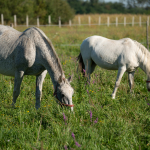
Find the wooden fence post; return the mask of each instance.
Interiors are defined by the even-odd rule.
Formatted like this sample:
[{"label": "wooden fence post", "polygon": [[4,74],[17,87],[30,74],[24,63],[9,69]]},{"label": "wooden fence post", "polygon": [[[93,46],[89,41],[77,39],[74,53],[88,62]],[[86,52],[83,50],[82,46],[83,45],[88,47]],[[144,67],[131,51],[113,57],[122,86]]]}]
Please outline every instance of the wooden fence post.
[{"label": "wooden fence post", "polygon": [[51,16],[49,14],[48,19],[48,23],[50,26],[51,22]]},{"label": "wooden fence post", "polygon": [[39,17],[37,17],[37,27],[39,27],[40,26],[39,21]]},{"label": "wooden fence post", "polygon": [[26,26],[28,27],[29,26],[29,22],[28,15],[26,17]]},{"label": "wooden fence post", "polygon": [[1,24],[4,25],[4,18],[2,13],[1,16]]},{"label": "wooden fence post", "polygon": [[17,18],[15,14],[14,16],[14,25],[16,28],[17,24]]},{"label": "wooden fence post", "polygon": [[118,25],[118,17],[116,17],[116,28]]},{"label": "wooden fence post", "polygon": [[147,19],[148,27],[149,25],[149,17],[148,15]]},{"label": "wooden fence post", "polygon": [[71,28],[72,23],[70,19],[69,21],[69,25]]},{"label": "wooden fence post", "polygon": [[132,18],[132,26],[134,26],[134,15]]},{"label": "wooden fence post", "polygon": [[146,26],[146,34],[147,44],[147,48],[149,51],[149,43],[148,30],[148,24],[149,24],[147,19]]},{"label": "wooden fence post", "polygon": [[101,17],[99,15],[98,25],[102,24],[101,23]]},{"label": "wooden fence post", "polygon": [[141,28],[141,15],[139,18],[139,25]]},{"label": "wooden fence post", "polygon": [[124,26],[126,26],[126,17],[124,17]]},{"label": "wooden fence post", "polygon": [[89,16],[88,18],[89,26],[91,26],[91,17]]},{"label": "wooden fence post", "polygon": [[110,20],[108,16],[107,18],[107,26],[109,26],[110,22]]},{"label": "wooden fence post", "polygon": [[81,24],[81,20],[79,15],[78,20],[79,27]]},{"label": "wooden fence post", "polygon": [[61,28],[61,17],[59,17],[59,28]]}]

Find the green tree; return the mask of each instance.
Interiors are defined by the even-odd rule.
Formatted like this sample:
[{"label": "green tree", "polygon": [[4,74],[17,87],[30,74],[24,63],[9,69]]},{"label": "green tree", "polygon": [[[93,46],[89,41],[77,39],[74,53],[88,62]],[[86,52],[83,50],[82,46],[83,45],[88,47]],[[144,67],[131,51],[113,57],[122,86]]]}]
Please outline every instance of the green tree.
[{"label": "green tree", "polygon": [[46,6],[47,14],[45,20],[47,21],[48,14],[49,15],[51,15],[52,21],[52,23],[58,23],[59,17],[61,17],[62,24],[63,23],[67,22],[70,20],[68,19],[73,19],[74,15],[74,11],[73,10],[67,2],[68,1],[62,0],[46,0],[46,4],[47,8]]},{"label": "green tree", "polygon": [[25,18],[27,14],[32,17],[34,12],[33,11],[33,1],[31,0],[24,0],[26,1],[18,0],[13,1],[5,0],[6,1],[0,0],[0,14],[4,14],[4,19],[7,24],[11,22],[13,22],[14,18],[12,17],[15,15],[17,15],[17,20],[18,24],[22,24],[25,23]]},{"label": "green tree", "polygon": [[36,24],[36,18],[39,17],[40,19],[40,24],[47,24],[47,20],[48,15],[51,15],[52,17],[52,22],[54,23],[58,23],[58,17],[60,16],[62,19],[62,23],[68,22],[70,18],[71,19],[72,19],[74,15],[74,13],[73,9],[71,9],[70,5],[65,1],[67,0],[16,0],[12,1],[8,0],[0,0],[0,14],[4,14],[4,17],[5,23],[10,24],[8,23],[13,22],[14,18],[14,17],[12,16],[17,15],[17,23],[20,24],[25,24],[26,20],[26,15],[30,16],[29,17],[29,23],[32,24]]}]

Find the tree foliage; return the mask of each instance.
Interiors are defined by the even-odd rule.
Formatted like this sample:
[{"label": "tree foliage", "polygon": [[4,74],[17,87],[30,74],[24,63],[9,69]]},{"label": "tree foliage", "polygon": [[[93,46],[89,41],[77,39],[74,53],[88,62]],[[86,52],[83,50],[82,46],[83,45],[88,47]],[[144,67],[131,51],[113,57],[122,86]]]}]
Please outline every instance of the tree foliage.
[{"label": "tree foliage", "polygon": [[145,14],[149,14],[150,12],[150,0],[120,0],[120,2],[111,3],[111,2],[106,3],[102,0],[86,0],[88,1],[82,0],[67,0],[70,6],[74,9],[76,14],[80,14],[95,13],[111,13],[109,14],[116,13],[133,13],[137,14],[140,13]]},{"label": "tree foliage", "polygon": [[39,17],[40,19],[40,24],[48,24],[48,15],[51,15],[52,19],[52,23],[58,23],[58,18],[61,17],[62,19],[62,23],[68,22],[70,18],[71,19],[72,19],[74,15],[74,13],[73,9],[71,9],[70,5],[64,0],[17,0],[13,1],[7,0],[0,0],[0,14],[4,14],[4,19],[6,23],[14,22],[13,21],[13,16],[16,15],[17,15],[17,22],[18,24],[22,24],[25,23],[26,19],[26,15],[28,15],[30,24],[35,24],[36,22],[36,18]]}]

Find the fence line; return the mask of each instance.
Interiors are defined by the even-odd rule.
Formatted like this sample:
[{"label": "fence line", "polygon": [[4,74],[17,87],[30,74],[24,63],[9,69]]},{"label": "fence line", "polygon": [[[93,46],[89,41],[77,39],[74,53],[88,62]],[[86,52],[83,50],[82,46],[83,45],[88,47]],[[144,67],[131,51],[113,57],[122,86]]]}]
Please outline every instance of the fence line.
[{"label": "fence line", "polygon": [[[90,16],[88,16],[87,23],[88,24],[83,24],[81,23],[81,19],[79,15],[78,18],[78,23],[75,24],[74,25],[70,19],[68,24],[62,24],[61,21],[61,17],[58,18],[58,24],[52,24],[51,20],[51,16],[49,14],[48,19],[48,24],[46,25],[42,25],[40,24],[40,20],[38,16],[37,19],[37,24],[35,25],[29,25],[29,17],[27,14],[26,19],[26,25],[18,25],[17,22],[17,17],[18,16],[14,15],[14,24],[15,28],[17,26],[27,26],[25,27],[32,26],[57,26],[61,28],[63,26],[85,26],[100,25],[98,26],[103,25],[105,25],[109,27],[111,25],[116,25],[116,27],[119,25],[124,25],[124,27],[127,25],[131,25],[133,26],[139,24],[140,28],[142,25],[142,24],[146,24],[146,20],[145,22],[143,21],[142,23],[142,18],[140,15],[139,20],[138,22],[135,22],[135,19],[133,15],[132,20],[131,22],[127,22],[126,19],[126,17],[124,17],[124,21],[123,22],[119,22],[119,20],[117,16],[116,19],[113,23],[111,23],[111,19],[108,15],[106,22],[107,23],[102,23],[101,24],[102,20],[100,15],[97,19],[97,23],[92,23],[92,20]],[[4,16],[5,15],[1,14],[1,24],[4,25]],[[147,16],[148,25],[149,27],[149,16]]]},{"label": "fence line", "polygon": [[[64,47],[70,47],[75,46],[80,47],[81,44],[55,44],[56,48],[57,46]],[[146,41],[144,42],[139,42],[142,44],[146,44],[148,42]]]}]

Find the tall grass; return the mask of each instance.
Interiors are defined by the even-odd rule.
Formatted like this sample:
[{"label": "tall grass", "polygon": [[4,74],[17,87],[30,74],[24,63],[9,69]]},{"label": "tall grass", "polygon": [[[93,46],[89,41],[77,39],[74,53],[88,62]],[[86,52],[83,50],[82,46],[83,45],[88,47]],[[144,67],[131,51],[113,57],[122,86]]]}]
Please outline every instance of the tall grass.
[{"label": "tall grass", "polygon": [[[46,76],[43,87],[43,94],[41,103],[41,107],[38,111],[34,109],[35,101],[35,76],[25,76],[22,83],[20,96],[17,98],[16,109],[10,107],[12,98],[14,79],[11,77],[0,75],[0,95],[1,99],[0,104],[0,149],[42,149],[46,150],[71,149],[103,149],[127,149],[150,149],[150,98],[146,88],[146,76],[142,70],[138,69],[135,74],[134,94],[129,93],[127,74],[125,73],[123,77],[119,88],[115,100],[111,99],[111,94],[114,87],[117,74],[117,71],[112,71],[106,70],[96,67],[95,71],[91,76],[91,82],[90,84],[83,78],[81,74],[76,72],[77,65],[76,62],[76,57],[80,51],[79,46],[73,45],[69,46],[65,44],[78,44],[80,45],[85,38],[94,34],[117,40],[121,38],[128,37],[138,41],[139,42],[145,42],[146,38],[145,36],[146,28],[137,26],[133,27],[129,26],[124,27],[120,26],[116,28],[115,26],[109,27],[101,26],[83,27],[67,27],[63,28],[51,27],[43,27],[41,28],[52,41],[54,45],[62,64],[67,79],[71,73],[74,73],[74,78],[71,84],[75,91],[73,97],[74,109],[74,113],[70,113],[70,109],[60,107],[56,102],[53,96],[53,86],[49,75]],[[26,29],[18,26],[17,30],[22,31]]]}]

